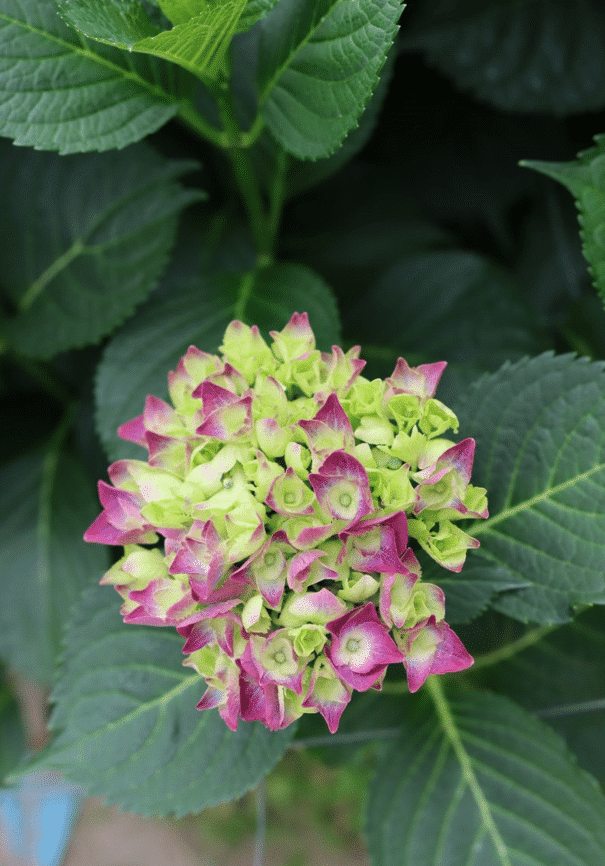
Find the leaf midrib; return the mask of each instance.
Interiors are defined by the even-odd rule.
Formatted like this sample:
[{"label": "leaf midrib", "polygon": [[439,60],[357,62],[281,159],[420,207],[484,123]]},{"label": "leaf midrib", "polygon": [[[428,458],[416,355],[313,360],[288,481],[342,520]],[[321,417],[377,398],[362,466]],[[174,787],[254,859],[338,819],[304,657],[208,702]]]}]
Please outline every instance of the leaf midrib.
[{"label": "leaf midrib", "polygon": [[449,742],[458,760],[462,775],[471,792],[481,816],[483,826],[491,839],[501,866],[513,866],[505,844],[498,829],[489,803],[480,785],[473,768],[471,759],[464,745],[438,676],[433,675],[428,677],[426,684],[433,703],[445,737]]},{"label": "leaf midrib", "polygon": [[491,518],[489,518],[481,524],[473,524],[470,531],[475,536],[484,533],[497,524],[531,507],[540,502],[547,500],[552,496],[590,477],[594,474],[605,469],[605,463],[600,463],[588,470],[560,484],[546,490],[539,494],[512,507],[508,508]]},{"label": "leaf midrib", "polygon": [[268,81],[262,92],[259,96],[258,109],[261,110],[278,81],[286,70],[291,66],[294,59],[299,52],[310,42],[312,37],[321,26],[325,20],[333,11],[339,3],[343,2],[343,0],[333,0],[330,9],[321,17],[316,25],[310,29],[306,35],[293,49],[288,55],[284,63],[278,66],[273,75]]},{"label": "leaf midrib", "polygon": [[77,54],[92,62],[109,69],[126,79],[134,80],[142,87],[146,89],[155,96],[167,102],[178,103],[179,100],[158,86],[151,83],[137,73],[129,71],[85,47],[81,48],[48,31],[33,26],[28,22],[14,18],[0,11],[0,20],[21,28],[36,35],[40,38],[51,41],[64,48],[66,54]]}]

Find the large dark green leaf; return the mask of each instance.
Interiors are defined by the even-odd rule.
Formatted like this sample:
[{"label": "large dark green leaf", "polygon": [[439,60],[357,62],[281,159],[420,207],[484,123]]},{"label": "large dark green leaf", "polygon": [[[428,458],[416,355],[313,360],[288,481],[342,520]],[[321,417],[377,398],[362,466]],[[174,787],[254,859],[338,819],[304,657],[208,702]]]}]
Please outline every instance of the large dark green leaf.
[{"label": "large dark green leaf", "polygon": [[523,161],[522,165],[532,168],[558,181],[566,187],[574,197],[579,213],[580,231],[584,255],[588,262],[593,281],[605,306],[605,135],[595,136],[596,146],[580,153],[576,161],[562,163],[531,161]]},{"label": "large dark green leaf", "polygon": [[0,134],[14,139],[16,144],[65,153],[106,150],[123,147],[141,139],[158,129],[177,113],[181,95],[173,68],[153,58],[133,57],[115,48],[89,43],[60,19],[55,0],[0,0]]},{"label": "large dark green leaf", "polygon": [[116,328],[153,289],[167,262],[176,232],[178,213],[189,203],[202,197],[198,191],[182,189],[177,178],[197,165],[188,161],[167,161],[142,142],[120,153],[75,155],[68,157],[15,149],[5,143],[0,149],[0,200],[3,212],[3,255],[0,265],[1,280],[18,314],[4,324],[5,337],[21,352],[35,357],[48,357],[66,349],[92,343]]},{"label": "large dark green leaf", "polygon": [[[464,368],[470,376],[484,370],[494,370],[506,360],[545,348],[544,340],[512,275],[500,266],[473,252],[458,250],[436,250],[409,254],[392,266],[348,312],[345,322],[354,333],[382,346],[390,346],[405,357],[412,353],[424,361],[447,360],[449,364]],[[374,311],[370,319],[367,315],[368,306]]]},{"label": "large dark green leaf", "polygon": [[[530,711],[537,714],[563,736],[583,767],[605,784],[605,754],[602,747],[605,721],[605,620],[602,608],[596,607],[583,613],[573,621],[550,631],[545,626],[527,628],[491,610],[470,628],[463,628],[460,634],[468,649],[476,655],[477,664],[466,673],[473,683],[509,696]],[[482,667],[481,654],[487,651],[505,654],[497,664]],[[506,658],[505,647],[518,640],[535,641]],[[485,636],[489,634],[489,649]]]},{"label": "large dark green leaf", "polygon": [[375,866],[401,866],[406,863],[439,866],[561,866],[602,866],[605,856],[605,800],[594,779],[579,768],[557,735],[507,699],[484,693],[473,693],[450,701],[443,696],[439,716],[424,701],[413,718],[408,718],[400,737],[385,754],[370,790],[366,830],[370,855]]},{"label": "large dark green leaf", "polygon": [[471,525],[468,531],[480,539],[481,547],[472,574],[474,579],[497,582],[507,577],[526,582],[526,587],[500,593],[492,605],[515,619],[543,623],[564,622],[570,618],[574,605],[605,602],[605,385],[604,364],[566,356],[543,355],[503,366],[496,374],[482,378],[462,394],[455,408],[463,430],[478,441],[472,482],[487,488],[490,518]]},{"label": "large dark green leaf", "polygon": [[605,38],[605,8],[599,0],[577,0],[571,13],[568,4],[547,0],[438,0],[420,5],[413,27],[403,36],[403,48],[424,51],[430,63],[452,78],[460,88],[470,90],[477,97],[508,111],[545,112],[562,115],[601,108],[605,103],[605,57],[603,53]]},{"label": "large dark green leaf", "polygon": [[57,735],[36,764],[39,769],[59,769],[73,782],[84,785],[90,793],[103,795],[108,802],[144,815],[182,815],[198,812],[208,806],[237,798],[256,784],[284,753],[294,728],[272,733],[260,723],[241,722],[237,732],[230,731],[215,710],[197,711],[195,706],[206,687],[199,675],[181,665],[183,640],[174,629],[124,625],[120,617],[117,596],[110,587],[93,587],[84,595],[69,626],[66,639],[61,678],[51,698],[55,704],[49,723]]},{"label": "large dark green leaf", "polygon": [[402,7],[402,0],[281,0],[260,25],[259,86],[261,113],[272,134],[285,150],[302,159],[326,158],[338,148],[346,136],[356,125],[378,81],[379,74],[395,36]]},{"label": "large dark green leaf", "polygon": [[294,311],[308,312],[320,349],[339,341],[339,319],[332,293],[326,284],[308,268],[292,264],[276,264],[259,271],[228,275],[210,275],[199,270],[193,262],[190,272],[172,272],[165,283],[163,293],[157,296],[109,342],[100,365],[97,382],[97,424],[100,436],[110,457],[114,459],[127,453],[128,446],[116,437],[117,427],[142,411],[146,395],[150,393],[167,398],[167,375],[191,343],[206,351],[216,351],[229,322],[236,317],[260,326],[266,337],[269,330],[283,327]]},{"label": "large dark green leaf", "polygon": [[103,571],[107,563],[106,550],[99,546],[85,544],[81,536],[98,511],[93,485],[75,458],[59,450],[52,441],[48,446],[4,465],[0,470],[0,578],[2,601],[0,612],[0,653],[15,670],[42,683],[51,683],[60,644],[62,629],[81,590]]}]

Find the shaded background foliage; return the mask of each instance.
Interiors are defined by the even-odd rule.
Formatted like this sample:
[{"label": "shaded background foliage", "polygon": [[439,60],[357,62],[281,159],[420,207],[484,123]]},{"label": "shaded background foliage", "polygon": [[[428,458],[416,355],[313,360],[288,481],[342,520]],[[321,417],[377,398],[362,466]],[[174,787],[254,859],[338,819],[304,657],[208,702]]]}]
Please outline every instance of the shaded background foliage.
[{"label": "shaded background foliage", "polygon": [[[458,411],[462,434],[478,439],[474,482],[489,487],[491,520],[460,576],[426,565],[425,576],[446,590],[448,617],[479,661],[428,699],[406,695],[399,671],[390,673],[383,695],[356,695],[329,746],[319,717],[304,716],[294,736],[328,764],[346,765],[368,739],[381,760],[368,794],[366,839],[373,863],[439,863],[469,862],[481,866],[560,862],[602,866],[605,852],[605,807],[597,783],[605,783],[602,748],[605,725],[605,559],[605,310],[605,138],[591,139],[605,128],[605,6],[597,0],[569,4],[559,0],[417,0],[404,9],[388,0],[228,0],[197,21],[192,42],[172,2],[142,4],[151,23],[126,0],[0,0],[0,195],[0,386],[5,420],[0,431],[0,652],[6,667],[54,688],[53,741],[38,765],[59,768],[115,802],[143,813],[184,814],[241,794],[272,768],[292,736],[245,724],[235,736],[213,714],[196,715],[197,681],[181,669],[178,641],[155,629],[123,627],[112,592],[94,588],[108,561],[105,552],[80,540],[95,513],[94,484],[108,461],[139,454],[115,435],[116,426],[138,413],[148,392],[166,396],[166,375],[190,343],[214,352],[229,321],[238,317],[267,330],[282,327],[294,310],[308,310],[320,347],[362,344],[368,378],[389,375],[399,354],[412,363],[449,361],[438,396]],[[8,773],[21,753],[9,683],[0,700],[0,768]],[[215,771],[181,787],[189,755]],[[214,95],[230,57],[230,102],[221,105]],[[125,767],[134,768],[138,789],[125,778]],[[504,717],[511,736],[495,730]],[[543,738],[541,754],[527,747]]]}]

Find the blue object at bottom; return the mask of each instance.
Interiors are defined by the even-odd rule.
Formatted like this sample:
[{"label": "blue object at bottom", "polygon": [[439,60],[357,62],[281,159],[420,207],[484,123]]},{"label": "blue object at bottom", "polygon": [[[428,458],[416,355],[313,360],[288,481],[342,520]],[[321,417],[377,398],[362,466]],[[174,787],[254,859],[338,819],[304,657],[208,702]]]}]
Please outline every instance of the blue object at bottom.
[{"label": "blue object at bottom", "polygon": [[17,786],[0,791],[0,862],[5,866],[3,858],[8,858],[6,866],[12,861],[39,866],[60,866],[84,795],[83,790],[67,783],[57,774],[49,772],[38,772],[24,776]]}]

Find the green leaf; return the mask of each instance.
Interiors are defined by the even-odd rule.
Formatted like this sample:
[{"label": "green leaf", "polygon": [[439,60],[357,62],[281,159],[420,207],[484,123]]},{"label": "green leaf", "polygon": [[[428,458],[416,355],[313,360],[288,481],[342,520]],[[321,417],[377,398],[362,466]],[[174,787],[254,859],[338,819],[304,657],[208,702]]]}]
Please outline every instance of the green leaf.
[{"label": "green leaf", "polygon": [[9,218],[4,233],[4,253],[0,266],[1,279],[17,314],[4,325],[5,338],[24,354],[44,358],[70,348],[95,342],[118,326],[154,288],[168,260],[175,236],[179,210],[202,197],[199,191],[182,189],[176,179],[197,166],[194,162],[164,160],[145,144],[141,143],[119,153],[74,155],[69,157],[18,150],[5,144],[0,150],[0,203]]},{"label": "green leaf", "polygon": [[0,7],[0,134],[13,139],[16,144],[63,153],[106,150],[124,147],[156,131],[178,112],[181,88],[173,68],[152,59],[131,56],[110,47],[91,46],[60,19],[55,0],[1,0]]},{"label": "green leaf", "polygon": [[394,39],[402,6],[401,0],[282,0],[261,24],[259,59],[259,104],[262,115],[273,136],[285,150],[302,159],[326,158],[338,148],[346,136],[356,125],[376,85],[389,48]]},{"label": "green leaf", "polygon": [[265,18],[276,4],[279,0],[247,0],[246,4],[240,17],[237,26],[236,33],[242,33],[248,31],[254,23]]},{"label": "green leaf", "polygon": [[135,0],[102,0],[64,0],[59,7],[61,16],[67,23],[85,35],[103,43],[129,50],[140,40],[157,35],[159,29],[152,22],[143,6]]},{"label": "green leaf", "polygon": [[[494,370],[506,360],[544,349],[546,344],[521,292],[512,275],[499,265],[473,252],[458,250],[436,250],[409,254],[392,266],[348,312],[346,323],[349,329],[371,342],[393,347],[397,354],[416,353],[425,361],[446,360],[471,374],[486,370]],[[368,321],[367,310],[369,306],[375,313]]]},{"label": "green leaf", "polygon": [[432,711],[424,700],[379,765],[369,795],[366,830],[373,866],[400,866],[404,863],[422,864],[492,866],[602,866],[605,856],[605,800],[595,781],[578,767],[557,734],[507,699],[484,693],[474,693],[448,701],[438,686],[430,689],[435,696],[439,712]]},{"label": "green leaf", "polygon": [[145,815],[182,816],[238,797],[254,786],[274,765],[288,746],[294,727],[272,733],[260,723],[241,722],[236,733],[228,729],[216,710],[198,711],[196,705],[206,688],[201,676],[182,666],[182,638],[172,629],[124,625],[120,617],[117,595],[108,587],[92,587],[83,597],[68,628],[61,677],[51,697],[55,705],[49,723],[57,735],[38,763],[36,769],[59,769],[74,783],[83,785],[90,793],[103,795],[109,803]]},{"label": "green leaf", "polygon": [[0,577],[3,603],[0,609],[0,654],[19,673],[43,683],[51,683],[58,653],[62,629],[81,590],[107,566],[107,553],[102,547],[83,543],[82,534],[99,512],[93,485],[76,459],[61,450],[53,439],[44,450],[37,450],[0,468]]},{"label": "green leaf", "polygon": [[257,323],[267,338],[267,331],[283,328],[294,311],[307,311],[320,348],[326,348],[339,341],[339,320],[334,300],[330,290],[317,275],[303,266],[291,264],[277,264],[257,272],[227,275],[204,275],[194,262],[187,273],[171,272],[164,284],[162,294],[157,296],[108,343],[99,367],[96,390],[97,426],[100,437],[111,460],[130,452],[140,457],[140,449],[133,450],[116,436],[116,427],[140,413],[149,392],[167,400],[167,376],[191,343],[210,353],[217,350],[227,325],[234,318],[243,318],[250,324]]},{"label": "green leaf", "polygon": [[237,23],[246,0],[220,0],[214,3],[204,2],[166,2],[162,4],[164,11],[175,24],[170,30],[159,31],[153,25],[140,4],[131,0],[126,6],[119,0],[66,0],[62,14],[69,23],[86,36],[122,48],[137,52],[150,54],[178,64],[192,73],[206,80],[213,80],[217,78],[222,67],[226,51],[237,27]]},{"label": "green leaf", "polygon": [[506,111],[535,112],[563,115],[598,109],[605,105],[605,58],[602,47],[605,41],[605,15],[601,0],[576,0],[572,16],[567,5],[544,0],[525,1],[511,0],[438,0],[420,6],[412,27],[403,34],[402,47],[406,50],[423,50],[428,62],[453,79],[458,87]]},{"label": "green leaf", "polygon": [[520,165],[534,169],[550,177],[564,185],[574,196],[579,213],[580,232],[583,253],[588,263],[595,287],[605,306],[605,135],[595,136],[596,146],[578,154],[577,160],[563,163],[524,160]]},{"label": "green leaf", "polygon": [[516,619],[541,623],[566,622],[576,604],[605,603],[605,581],[603,575],[605,539],[605,364],[549,354],[503,366],[499,371],[474,383],[453,407],[459,417],[461,429],[476,439],[477,445],[472,481],[487,488],[490,517],[464,528],[481,540],[481,568],[477,562],[472,576],[488,581],[509,578],[525,580],[528,586],[499,594],[492,606]]},{"label": "green leaf", "polygon": [[[605,634],[602,608],[594,607],[582,613],[573,621],[550,631],[544,626],[528,629],[495,612],[489,613],[468,630],[470,637],[463,633],[459,634],[472,654],[475,646],[485,652],[485,635],[489,633],[489,651],[501,652],[503,656],[499,663],[484,667],[479,656],[474,667],[467,672],[474,685],[507,695],[548,722],[565,739],[583,767],[605,785],[605,754],[602,747],[605,718]],[[532,635],[539,639],[515,654],[506,658],[506,647],[518,640],[530,639]]]},{"label": "green leaf", "polygon": [[[195,16],[207,10],[212,0],[160,0],[159,4],[167,18],[175,25],[188,21]],[[243,10],[237,22],[235,32],[238,33],[247,31],[256,21],[266,16],[278,0],[244,0]]]}]

